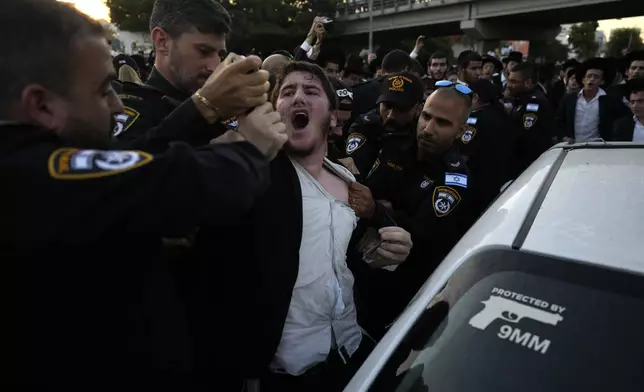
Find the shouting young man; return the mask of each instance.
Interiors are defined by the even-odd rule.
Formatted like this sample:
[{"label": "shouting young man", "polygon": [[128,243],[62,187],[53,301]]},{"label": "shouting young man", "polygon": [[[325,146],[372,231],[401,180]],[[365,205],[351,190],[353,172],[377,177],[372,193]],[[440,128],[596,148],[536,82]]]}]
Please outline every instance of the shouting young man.
[{"label": "shouting young man", "polygon": [[[215,367],[225,377],[236,377],[261,387],[262,392],[313,391],[341,391],[373,346],[360,327],[353,295],[354,278],[346,263],[346,255],[353,232],[357,225],[357,216],[348,203],[349,184],[355,180],[348,170],[325,159],[327,138],[336,121],[337,95],[321,68],[308,63],[296,62],[286,66],[278,77],[272,100],[287,126],[290,140],[271,166],[271,184],[265,195],[235,228],[202,228],[200,235],[215,238],[225,236],[227,246],[204,249],[207,261],[228,252],[229,263],[218,266],[214,277],[243,277],[243,279],[223,280],[210,288],[216,290],[212,313],[229,321],[225,340],[214,345],[212,354],[216,361]],[[410,234],[402,229],[394,227],[380,229],[381,243],[376,253],[391,264],[398,264],[405,260],[411,248]],[[197,240],[203,246],[209,242]]]}]

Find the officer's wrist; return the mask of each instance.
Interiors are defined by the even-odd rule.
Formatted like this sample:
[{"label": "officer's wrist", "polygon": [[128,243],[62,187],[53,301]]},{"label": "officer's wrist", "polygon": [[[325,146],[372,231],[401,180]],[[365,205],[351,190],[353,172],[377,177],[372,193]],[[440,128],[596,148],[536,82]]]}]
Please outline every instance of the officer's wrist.
[{"label": "officer's wrist", "polygon": [[204,97],[198,92],[193,94],[191,98],[198,110],[208,123],[212,124],[221,119],[220,111],[213,105]]}]

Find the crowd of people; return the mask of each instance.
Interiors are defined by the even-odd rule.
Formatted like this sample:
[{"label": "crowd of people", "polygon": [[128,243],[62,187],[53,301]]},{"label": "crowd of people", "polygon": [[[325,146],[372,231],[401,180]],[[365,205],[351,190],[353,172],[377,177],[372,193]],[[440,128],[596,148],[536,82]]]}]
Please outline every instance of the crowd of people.
[{"label": "crowd of people", "polygon": [[417,60],[424,41],[420,36],[412,53],[392,49],[380,59],[370,53],[345,57],[325,47],[325,20],[316,17],[304,42],[293,52],[280,50],[264,57],[227,54],[226,39],[231,30],[231,17],[216,0],[156,0],[149,18],[154,57],[112,55],[102,26],[64,3],[53,0],[14,0],[0,7],[0,35],[22,37],[5,43],[0,64],[0,174],[6,190],[1,212],[5,228],[2,238],[4,327],[2,383],[44,390],[319,391],[341,391],[377,343],[441,261],[508,182],[516,178],[549,147],[558,141],[644,141],[644,54],[630,53],[624,81],[606,58],[564,61],[558,78],[543,83],[534,65],[515,52],[501,61],[469,50],[460,54],[453,68],[448,55],[434,52],[424,66]]}]

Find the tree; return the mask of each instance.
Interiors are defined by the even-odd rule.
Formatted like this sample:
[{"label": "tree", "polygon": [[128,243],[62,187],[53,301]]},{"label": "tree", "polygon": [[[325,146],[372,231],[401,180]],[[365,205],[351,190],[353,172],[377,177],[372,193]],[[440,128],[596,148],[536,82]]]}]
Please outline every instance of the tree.
[{"label": "tree", "polygon": [[154,0],[107,0],[106,3],[110,10],[110,16],[112,21],[121,31],[144,32],[149,30],[149,20],[152,9],[153,8]]},{"label": "tree", "polygon": [[644,49],[644,43],[642,40],[640,28],[619,28],[611,31],[610,38],[607,44],[607,55],[614,57],[622,57],[624,51],[632,51]]},{"label": "tree", "polygon": [[[247,52],[253,49],[259,52],[269,53],[274,50],[281,49],[291,50],[305,39],[313,19],[317,15],[334,15],[339,0],[224,0],[220,2],[232,16],[233,31],[228,40],[228,48],[242,52]],[[129,31],[148,31],[148,24],[154,0],[107,0],[107,4],[110,9],[112,21],[122,30]]]},{"label": "tree", "polygon": [[595,21],[590,22],[585,22],[573,25],[570,30],[568,41],[573,50],[580,59],[584,60],[596,56],[599,48],[599,45],[596,39],[596,31],[598,27],[598,23]]},{"label": "tree", "polygon": [[545,62],[560,61],[567,59],[568,57],[569,48],[553,37],[552,39],[539,39],[530,41],[529,53],[531,57],[541,59]]}]

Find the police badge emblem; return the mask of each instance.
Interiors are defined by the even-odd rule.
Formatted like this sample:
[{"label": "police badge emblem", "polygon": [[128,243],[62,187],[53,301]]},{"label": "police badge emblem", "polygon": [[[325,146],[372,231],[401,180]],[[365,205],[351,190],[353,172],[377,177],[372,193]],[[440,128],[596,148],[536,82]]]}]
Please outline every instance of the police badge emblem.
[{"label": "police badge emblem", "polygon": [[461,199],[460,194],[454,189],[450,187],[446,186],[439,186],[434,190],[433,197],[433,204],[435,213],[437,217],[442,217],[447,215],[457,206]]},{"label": "police badge emblem", "polygon": [[461,138],[462,143],[466,144],[470,142],[472,140],[476,133],[476,129],[468,126],[465,130]]},{"label": "police badge emblem", "polygon": [[124,107],[124,112],[115,116],[115,126],[113,130],[112,136],[118,136],[122,133],[128,130],[140,116],[139,112],[133,109],[128,107]]},{"label": "police badge emblem", "polygon": [[528,113],[523,116],[523,124],[525,129],[528,130],[534,126],[537,120],[538,119],[536,114],[532,113]]},{"label": "police badge emblem", "polygon": [[346,148],[346,152],[348,155],[354,152],[360,148],[365,143],[367,139],[361,134],[357,133],[353,133],[348,136],[347,141]]}]

